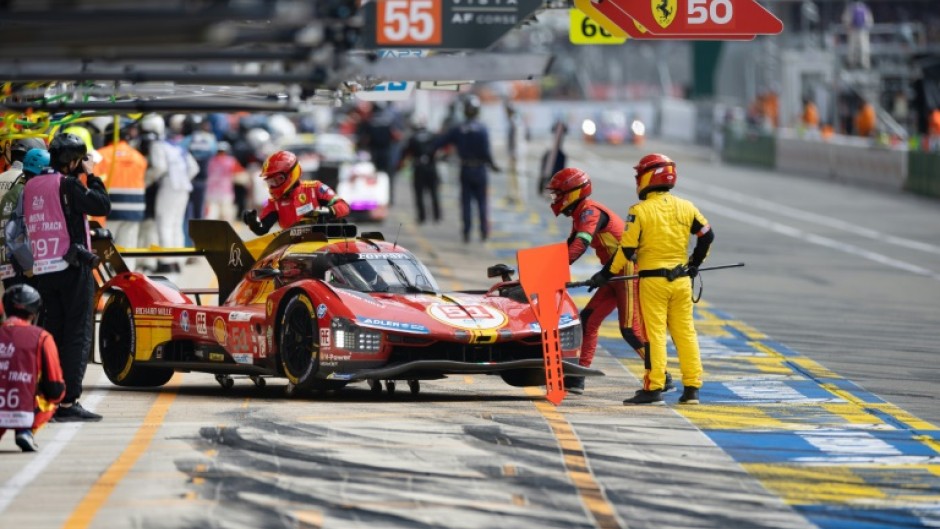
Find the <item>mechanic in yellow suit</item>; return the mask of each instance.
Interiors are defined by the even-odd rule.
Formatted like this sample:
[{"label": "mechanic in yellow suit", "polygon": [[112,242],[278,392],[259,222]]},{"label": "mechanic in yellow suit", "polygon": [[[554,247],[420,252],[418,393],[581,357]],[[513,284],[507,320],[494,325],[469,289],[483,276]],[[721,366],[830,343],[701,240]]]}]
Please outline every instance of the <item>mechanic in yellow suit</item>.
[{"label": "mechanic in yellow suit", "polygon": [[[648,154],[635,166],[638,197],[641,201],[631,207],[625,220],[626,224],[621,240],[621,247],[608,264],[590,279],[594,286],[601,286],[624,268],[628,261],[636,254],[639,279],[639,299],[650,347],[645,362],[644,387],[624,401],[624,405],[663,404],[662,391],[664,387],[667,360],[666,341],[667,327],[677,350],[684,388],[679,404],[698,404],[702,373],[699,347],[693,321],[692,282],[708,253],[714,234],[705,218],[690,201],[674,196],[669,192],[678,180],[674,161],[662,154]],[[697,235],[697,242],[691,256],[687,257],[689,234]]]}]

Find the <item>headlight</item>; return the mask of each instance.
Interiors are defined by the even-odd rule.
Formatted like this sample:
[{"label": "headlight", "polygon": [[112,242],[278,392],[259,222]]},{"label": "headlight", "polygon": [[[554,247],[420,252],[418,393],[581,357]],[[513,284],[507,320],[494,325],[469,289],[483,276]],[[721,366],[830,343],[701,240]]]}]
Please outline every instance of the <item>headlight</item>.
[{"label": "headlight", "polygon": [[568,350],[580,348],[582,341],[582,330],[580,325],[575,325],[559,330],[559,336],[562,350]]},{"label": "headlight", "polygon": [[645,135],[645,126],[642,121],[637,120],[632,121],[631,129],[635,136],[641,136]]},{"label": "headlight", "polygon": [[595,122],[589,119],[585,119],[582,124],[582,131],[585,135],[592,136],[596,133],[597,128]]},{"label": "headlight", "polygon": [[353,352],[375,353],[380,350],[382,338],[382,332],[374,330],[362,328],[348,320],[343,318],[333,318],[331,325],[334,347],[344,349]]}]

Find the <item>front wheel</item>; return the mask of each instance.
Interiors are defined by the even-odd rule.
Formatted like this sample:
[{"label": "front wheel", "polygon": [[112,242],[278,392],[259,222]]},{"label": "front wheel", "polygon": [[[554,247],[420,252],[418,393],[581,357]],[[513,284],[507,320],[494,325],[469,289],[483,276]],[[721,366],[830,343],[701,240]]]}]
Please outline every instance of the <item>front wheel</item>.
[{"label": "front wheel", "polygon": [[316,374],[319,368],[319,346],[318,327],[313,305],[310,297],[303,293],[299,293],[289,298],[280,317],[278,338],[279,356],[284,373],[295,390],[306,390],[314,387]]},{"label": "front wheel", "polygon": [[142,366],[135,358],[136,330],[131,306],[126,296],[122,293],[115,293],[110,298],[103,312],[98,333],[99,345],[103,369],[111,382],[119,386],[136,387],[153,387],[165,385],[173,375],[173,369]]}]

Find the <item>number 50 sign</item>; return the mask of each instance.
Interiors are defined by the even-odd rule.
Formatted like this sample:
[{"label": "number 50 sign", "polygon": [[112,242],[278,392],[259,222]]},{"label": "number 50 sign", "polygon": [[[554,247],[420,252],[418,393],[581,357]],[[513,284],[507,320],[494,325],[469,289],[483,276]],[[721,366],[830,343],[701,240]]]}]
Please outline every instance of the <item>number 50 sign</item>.
[{"label": "number 50 sign", "polygon": [[769,11],[754,0],[608,0],[595,6],[606,16],[630,34],[625,25],[613,20],[621,16],[628,16],[657,36],[730,35],[779,34],[783,29],[783,23]]},{"label": "number 50 sign", "polygon": [[440,0],[377,0],[376,11],[376,42],[381,45],[440,45],[442,37],[441,24],[442,8]]}]

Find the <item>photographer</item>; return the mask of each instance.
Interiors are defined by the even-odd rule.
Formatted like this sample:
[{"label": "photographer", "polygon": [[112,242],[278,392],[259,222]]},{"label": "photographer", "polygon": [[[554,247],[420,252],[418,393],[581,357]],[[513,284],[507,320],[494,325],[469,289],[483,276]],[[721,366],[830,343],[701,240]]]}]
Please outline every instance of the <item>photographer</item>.
[{"label": "photographer", "polygon": [[22,208],[32,252],[32,268],[37,288],[45,302],[41,324],[53,336],[59,352],[66,385],[66,394],[54,417],[56,421],[100,420],[101,416],[84,409],[77,401],[82,391],[82,382],[89,357],[93,328],[94,279],[92,273],[98,259],[91,251],[87,215],[107,216],[112,208],[104,183],[92,173],[93,162],[89,159],[84,141],[75,134],[58,134],[50,143],[49,151],[53,173],[39,175],[27,181],[22,198]]}]

